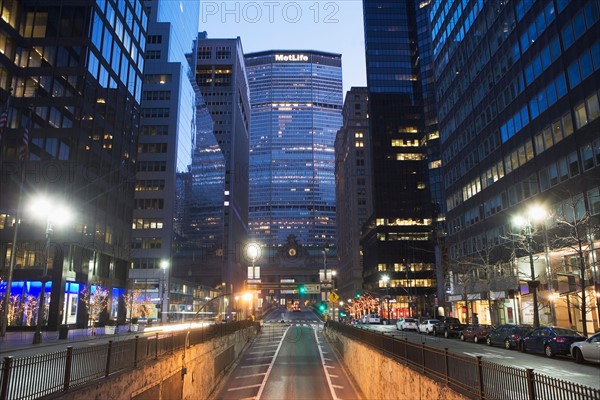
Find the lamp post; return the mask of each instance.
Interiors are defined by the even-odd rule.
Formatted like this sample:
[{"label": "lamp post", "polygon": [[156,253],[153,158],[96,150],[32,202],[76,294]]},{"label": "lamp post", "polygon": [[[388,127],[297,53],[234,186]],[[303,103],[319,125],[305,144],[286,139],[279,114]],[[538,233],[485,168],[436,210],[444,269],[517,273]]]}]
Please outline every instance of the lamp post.
[{"label": "lamp post", "polygon": [[43,272],[41,278],[41,286],[37,319],[36,330],[33,336],[33,344],[37,344],[41,343],[41,334],[42,328],[45,322],[45,289],[50,261],[49,257],[51,240],[53,229],[55,223],[65,225],[71,220],[71,212],[63,205],[50,204],[54,202],[45,196],[34,199],[31,205],[31,210],[33,214],[39,218],[45,218],[46,222],[45,239],[46,237],[45,250],[45,260],[43,266]]},{"label": "lamp post", "polygon": [[[251,263],[251,274],[247,274],[254,279],[260,279],[260,275],[256,274],[255,265],[256,261],[259,259],[261,250],[259,245],[256,243],[249,243],[246,248],[246,256],[250,259]],[[250,297],[251,305],[250,309],[251,309],[252,314],[251,314],[253,322],[255,320],[254,311],[254,305],[252,301],[252,297]]]},{"label": "lamp post", "polygon": [[516,216],[514,219],[514,224],[524,229],[530,266],[530,279],[528,282],[529,290],[532,294],[533,298],[533,327],[536,328],[540,327],[537,287],[539,286],[540,282],[536,280],[532,243],[532,220],[540,220],[545,216],[545,212],[540,206],[534,206],[529,209],[525,216]]},{"label": "lamp post", "polygon": [[162,270],[162,281],[161,306],[160,311],[161,309],[161,323],[165,323],[167,319],[168,312],[165,312],[165,306],[168,310],[168,297],[166,297],[168,294],[166,288],[168,284],[166,272],[169,267],[169,261],[163,259],[160,263],[160,267]]},{"label": "lamp post", "polygon": [[382,279],[386,286],[386,294],[387,312],[387,316],[388,324],[391,319],[390,316],[389,296],[389,286],[390,278],[387,274],[382,276]]}]

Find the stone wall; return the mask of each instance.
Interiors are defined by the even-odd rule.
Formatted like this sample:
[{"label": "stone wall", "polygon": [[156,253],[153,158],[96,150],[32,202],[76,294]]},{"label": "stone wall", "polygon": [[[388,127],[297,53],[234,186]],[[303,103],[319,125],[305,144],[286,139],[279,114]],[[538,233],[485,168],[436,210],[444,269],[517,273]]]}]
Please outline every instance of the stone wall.
[{"label": "stone wall", "polygon": [[379,351],[359,342],[348,338],[333,329],[327,329],[326,335],[331,342],[340,341],[340,346],[333,346],[344,350],[342,355],[338,353],[344,366],[362,392],[365,399],[392,400],[402,399],[425,400],[467,400],[468,398],[457,393],[446,386],[428,378],[390,358]]},{"label": "stone wall", "polygon": [[78,388],[73,388],[68,391],[51,397],[72,400],[104,400],[108,399],[163,400],[179,399],[190,400],[207,399],[248,343],[255,336],[256,332],[253,326],[226,336],[192,346],[168,356],[163,357],[156,361],[147,361],[133,370],[127,370]]}]

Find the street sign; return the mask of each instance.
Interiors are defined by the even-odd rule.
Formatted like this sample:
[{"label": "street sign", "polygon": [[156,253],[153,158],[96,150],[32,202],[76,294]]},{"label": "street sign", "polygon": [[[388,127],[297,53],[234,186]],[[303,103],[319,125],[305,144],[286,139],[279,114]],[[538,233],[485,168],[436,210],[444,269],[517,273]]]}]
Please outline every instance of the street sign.
[{"label": "street sign", "polygon": [[304,288],[306,289],[306,293],[309,294],[313,294],[320,293],[320,291],[321,289],[319,284],[304,284]]},{"label": "street sign", "polygon": [[331,292],[328,297],[329,301],[333,303],[337,302],[339,298],[339,295],[335,292]]}]

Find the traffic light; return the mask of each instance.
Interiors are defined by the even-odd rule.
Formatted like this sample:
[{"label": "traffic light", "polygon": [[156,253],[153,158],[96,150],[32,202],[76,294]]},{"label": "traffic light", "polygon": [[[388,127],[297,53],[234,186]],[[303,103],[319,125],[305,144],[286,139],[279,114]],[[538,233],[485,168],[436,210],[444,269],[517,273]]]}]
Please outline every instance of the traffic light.
[{"label": "traffic light", "polygon": [[319,311],[322,312],[326,311],[327,307],[327,306],[325,302],[321,302],[318,307]]},{"label": "traffic light", "polygon": [[299,285],[298,290],[300,295],[301,294],[306,294],[307,292],[307,291],[304,285]]},{"label": "traffic light", "polygon": [[355,295],[355,297],[356,299],[360,299],[361,295],[361,294],[357,292]]}]

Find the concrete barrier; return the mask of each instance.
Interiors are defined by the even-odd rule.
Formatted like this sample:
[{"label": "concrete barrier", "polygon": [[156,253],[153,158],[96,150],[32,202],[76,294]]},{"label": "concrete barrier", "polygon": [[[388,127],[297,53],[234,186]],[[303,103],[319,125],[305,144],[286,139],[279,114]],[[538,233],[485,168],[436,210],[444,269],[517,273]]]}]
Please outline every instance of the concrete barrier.
[{"label": "concrete barrier", "polygon": [[344,366],[364,395],[366,399],[388,400],[406,399],[421,400],[468,400],[468,398],[454,391],[446,386],[426,377],[390,358],[379,351],[357,341],[348,338],[333,329],[327,329],[326,337],[333,342],[339,341],[338,345],[332,346],[338,349],[342,348],[344,352],[338,354]]},{"label": "concrete barrier", "polygon": [[67,392],[59,393],[51,397],[72,400],[111,399],[159,400],[174,399],[195,400],[208,398],[249,342],[256,336],[256,327],[249,327],[226,336],[218,338],[189,347],[155,361],[146,362],[133,370],[127,370],[78,388],[72,388]]}]

